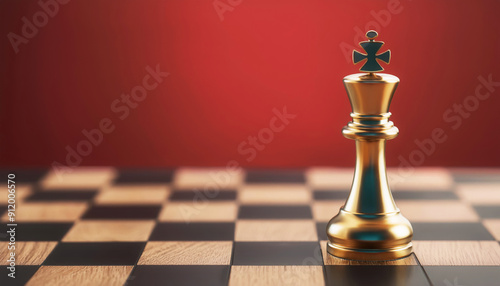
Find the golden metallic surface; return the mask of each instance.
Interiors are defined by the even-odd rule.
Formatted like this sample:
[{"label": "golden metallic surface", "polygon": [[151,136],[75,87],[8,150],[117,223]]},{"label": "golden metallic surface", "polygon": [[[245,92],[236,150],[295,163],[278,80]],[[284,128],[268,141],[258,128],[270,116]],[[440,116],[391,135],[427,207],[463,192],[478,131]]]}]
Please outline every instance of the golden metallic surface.
[{"label": "golden metallic surface", "polygon": [[393,199],[387,180],[385,157],[385,141],[395,138],[399,131],[389,119],[390,115],[389,108],[393,95],[399,82],[398,78],[392,75],[367,73],[350,75],[344,78],[344,84],[350,99],[352,110],[351,116],[353,120],[341,131],[346,138],[356,140],[356,164],[354,177],[349,197],[337,215],[331,219],[327,226],[327,234],[329,241],[327,247],[328,253],[341,258],[359,260],[389,260],[402,258],[412,254],[412,245],[411,241],[413,232],[410,222],[402,216]]}]

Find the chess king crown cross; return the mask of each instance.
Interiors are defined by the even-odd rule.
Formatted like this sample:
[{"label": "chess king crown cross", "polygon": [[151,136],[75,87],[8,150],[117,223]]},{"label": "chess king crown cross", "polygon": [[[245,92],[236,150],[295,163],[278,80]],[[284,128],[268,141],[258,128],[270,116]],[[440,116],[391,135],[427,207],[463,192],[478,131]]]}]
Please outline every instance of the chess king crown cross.
[{"label": "chess king crown cross", "polygon": [[377,31],[371,30],[366,33],[366,37],[370,40],[361,42],[358,44],[365,50],[366,54],[361,53],[353,49],[353,63],[356,64],[366,59],[366,61],[360,69],[360,71],[372,73],[375,72],[384,71],[383,67],[379,64],[377,60],[379,60],[389,64],[391,55],[390,49],[382,53],[378,54],[377,53],[385,42],[375,41],[374,40],[378,35]]}]

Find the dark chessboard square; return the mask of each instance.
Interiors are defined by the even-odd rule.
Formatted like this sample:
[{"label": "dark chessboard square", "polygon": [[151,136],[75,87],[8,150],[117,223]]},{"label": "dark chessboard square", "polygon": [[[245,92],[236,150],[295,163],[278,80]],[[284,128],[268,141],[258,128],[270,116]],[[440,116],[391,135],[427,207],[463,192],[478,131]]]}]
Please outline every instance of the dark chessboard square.
[{"label": "dark chessboard square", "polygon": [[318,242],[235,242],[233,252],[233,265],[305,265],[322,265],[322,258],[320,246]]},{"label": "dark chessboard square", "polygon": [[14,181],[18,184],[36,183],[41,179],[47,174],[48,170],[42,169],[26,169],[18,170],[14,169],[8,170],[2,169],[4,170],[0,170],[0,174],[1,178],[6,178],[10,174],[14,174],[15,176]]},{"label": "dark chessboard square", "polygon": [[140,285],[168,285],[197,286],[201,285],[212,286],[218,286],[227,285],[229,280],[230,266],[210,265],[184,266],[186,265],[157,265],[151,266],[137,265],[127,280],[127,286]]},{"label": "dark chessboard square", "polygon": [[82,219],[156,219],[161,209],[161,206],[105,206],[93,206],[83,215]]},{"label": "dark chessboard square", "polygon": [[47,258],[44,263],[44,265],[134,265],[138,260],[143,250],[146,243],[144,242],[107,242],[103,243],[59,243]]},{"label": "dark chessboard square", "polygon": [[314,191],[313,192],[313,196],[314,200],[346,200],[349,194],[349,191],[330,191],[320,190],[316,190]]},{"label": "dark chessboard square", "polygon": [[219,191],[217,193],[213,193],[207,194],[198,190],[184,190],[180,191],[174,191],[171,195],[169,199],[171,201],[183,201],[204,200],[223,201],[232,200],[236,200],[237,192],[233,190],[229,190]]},{"label": "dark chessboard square", "polygon": [[216,241],[223,240],[230,241],[234,240],[234,233],[235,227],[234,223],[162,223],[158,223],[154,229],[150,237],[149,241]]},{"label": "dark chessboard square", "polygon": [[484,226],[480,223],[468,223],[463,222],[451,223],[431,223],[413,222],[412,226],[414,230],[414,234],[413,239],[416,240],[494,240],[494,238]]},{"label": "dark chessboard square", "polygon": [[172,182],[174,172],[173,170],[157,169],[118,169],[118,175],[115,180],[115,184],[155,184],[168,183]]},{"label": "dark chessboard square", "polygon": [[248,170],[246,176],[246,183],[306,183],[304,172],[303,170]]},{"label": "dark chessboard square", "polygon": [[15,270],[15,279],[7,276],[11,272],[7,269],[7,265],[3,265],[0,268],[0,285],[17,286],[25,285],[31,278],[39,268],[41,266],[16,265]]},{"label": "dark chessboard square", "polygon": [[395,200],[459,200],[458,196],[454,192],[450,191],[397,191],[392,193]]},{"label": "dark chessboard square", "polygon": [[474,206],[475,209],[478,214],[481,218],[500,218],[500,207],[495,205],[491,205],[493,206]]},{"label": "dark chessboard square", "polygon": [[326,235],[326,230],[327,222],[317,222],[316,225],[317,233],[319,241],[320,240],[328,240],[327,233]]},{"label": "dark chessboard square", "polygon": [[267,206],[259,205],[253,206],[245,205],[239,207],[238,219],[312,219],[311,209],[309,205],[296,205],[292,206],[272,205],[265,205]]},{"label": "dark chessboard square", "polygon": [[500,266],[423,266],[429,278],[432,282],[434,286],[453,286],[458,285],[491,286],[500,284]]},{"label": "dark chessboard square", "polygon": [[[72,223],[20,223],[16,228],[16,241],[60,241],[65,235],[73,225]],[[9,228],[6,224],[0,225],[0,241],[7,240],[1,237],[1,235],[6,233]]]},{"label": "dark chessboard square", "polygon": [[358,265],[354,266],[342,265],[325,265],[325,276],[327,285],[357,286],[361,285],[380,286],[399,286],[403,285],[408,286],[429,286],[431,285],[426,277],[424,272],[420,266],[412,265],[399,265],[395,266],[389,265]]},{"label": "dark chessboard square", "polygon": [[37,201],[85,201],[92,200],[96,194],[97,194],[98,190],[81,190],[75,191],[73,190],[69,191],[60,190],[56,191],[38,191],[32,194],[26,198],[26,201],[36,202]]}]

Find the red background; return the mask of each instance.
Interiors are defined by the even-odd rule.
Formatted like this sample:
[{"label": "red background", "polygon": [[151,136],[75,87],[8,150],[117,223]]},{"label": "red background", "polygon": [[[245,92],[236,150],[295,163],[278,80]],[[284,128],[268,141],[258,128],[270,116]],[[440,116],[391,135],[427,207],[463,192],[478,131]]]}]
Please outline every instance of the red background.
[{"label": "red background", "polygon": [[[343,138],[340,131],[349,120],[350,106],[341,80],[344,76],[358,71],[359,67],[348,62],[340,47],[341,43],[355,45],[356,27],[362,30],[377,28],[385,47],[393,51],[392,61],[385,71],[402,79],[391,106],[392,119],[400,130],[400,136],[388,143],[388,164],[396,165],[418,148],[413,141],[430,138],[433,129],[442,127],[447,137],[445,143],[437,144],[435,152],[425,157],[423,165],[468,166],[498,166],[500,158],[498,143],[498,115],[500,87],[454,130],[452,124],[443,120],[443,112],[475,93],[479,75],[500,82],[500,1],[400,1],[401,11],[377,27],[366,25],[376,18],[372,15],[386,9],[391,1],[259,0],[229,1],[237,6],[224,13],[222,22],[211,0],[134,1],[128,0],[73,0],[59,7],[58,13],[25,44],[21,44],[17,55],[6,36],[11,32],[22,35],[22,16],[31,19],[40,8],[36,1],[0,1],[0,88],[1,164],[5,166],[46,166],[54,162],[65,163],[66,145],[74,148],[83,139],[82,130],[97,128],[102,118],[111,118],[116,128],[87,156],[83,157],[82,165],[153,166],[193,165],[198,166],[224,165],[232,159],[248,167],[295,167],[315,165],[350,166],[354,164],[354,142]],[[170,74],[123,122],[109,109],[112,102],[141,82],[146,73],[145,66],[157,66]],[[283,109],[298,116],[249,162],[238,151],[239,144],[269,125],[273,108]]]}]

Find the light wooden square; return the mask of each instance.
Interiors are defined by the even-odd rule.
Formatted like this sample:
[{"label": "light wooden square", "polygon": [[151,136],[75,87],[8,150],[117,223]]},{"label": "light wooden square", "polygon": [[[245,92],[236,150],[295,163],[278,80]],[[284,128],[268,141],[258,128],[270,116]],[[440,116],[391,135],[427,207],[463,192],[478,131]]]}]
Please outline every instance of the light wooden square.
[{"label": "light wooden square", "polygon": [[280,204],[285,204],[289,205],[296,204],[308,204],[312,199],[312,192],[307,186],[299,184],[255,184],[242,186],[239,190],[238,197],[241,204],[271,204],[275,205]]},{"label": "light wooden square", "polygon": [[170,202],[164,205],[159,216],[159,221],[182,222],[222,222],[233,221],[237,218],[238,205],[232,202],[228,203],[222,202],[213,202],[209,201],[199,202],[190,201],[188,202],[182,202],[176,203]]},{"label": "light wooden square", "polygon": [[400,259],[396,260],[384,261],[362,261],[342,259],[329,254],[327,251],[327,241],[321,241],[320,243],[321,247],[324,265],[418,265],[418,262],[413,254],[405,258]]},{"label": "light wooden square", "polygon": [[345,201],[343,200],[328,200],[330,201],[318,202],[314,202],[312,205],[312,211],[313,217],[315,221],[323,222],[327,222],[339,212],[340,208],[344,205]]},{"label": "light wooden square", "polygon": [[116,177],[116,171],[114,168],[96,167],[80,167],[75,169],[71,172],[67,172],[51,170],[41,181],[41,186],[46,189],[56,190],[59,189],[80,189],[99,188],[107,185]]},{"label": "light wooden square", "polygon": [[[21,206],[16,210],[16,214],[15,216],[16,222],[71,222],[80,218],[88,207],[86,203],[73,202],[57,203],[42,202],[38,203],[27,202],[23,202]],[[7,212],[2,216],[2,221],[8,221],[9,218]]]},{"label": "light wooden square", "polygon": [[490,205],[500,205],[500,183],[470,183],[466,184],[461,184],[457,185],[457,193],[461,200],[469,202],[473,204]]},{"label": "light wooden square", "polygon": [[135,204],[154,204],[156,205],[165,203],[170,192],[168,187],[164,185],[151,186],[147,185],[142,186],[138,185],[132,186],[118,186],[106,187],[96,196],[94,200],[96,204],[115,205],[119,205],[124,204],[128,205]]},{"label": "light wooden square", "polygon": [[455,175],[462,176],[468,176],[468,177],[472,176],[477,178],[486,177],[499,177],[500,175],[500,168],[496,167],[497,168],[483,167],[457,167],[459,168],[455,168],[451,169]]},{"label": "light wooden square", "polygon": [[220,189],[234,189],[242,184],[244,177],[244,171],[234,171],[224,168],[181,168],[175,172],[174,181],[174,186],[179,189],[189,189],[196,188],[202,190],[209,189],[207,190]]},{"label": "light wooden square", "polygon": [[135,241],[147,241],[150,234],[155,226],[155,222],[152,220],[125,221],[121,220],[119,221],[113,220],[105,221],[107,220],[89,221],[77,221],[63,239],[64,242],[112,242]]},{"label": "light wooden square", "polygon": [[235,235],[235,240],[238,241],[317,241],[317,234],[315,222],[311,220],[240,220],[236,222]]},{"label": "light wooden square", "polygon": [[349,190],[351,186],[353,178],[354,172],[354,168],[323,168],[318,167],[314,168],[311,168],[306,171],[306,176],[307,184],[311,187],[315,189],[340,190]]},{"label": "light wooden square", "polygon": [[474,222],[480,220],[477,214],[471,206],[463,202],[452,200],[445,200],[441,201],[431,200],[413,201],[415,200],[401,200],[396,203],[403,215],[412,222]]},{"label": "light wooden square", "polygon": [[454,180],[449,170],[444,168],[430,167],[424,167],[409,169],[395,167],[397,168],[388,168],[388,178],[391,189],[396,191],[413,190],[430,190],[437,191],[441,190],[444,191],[451,190],[453,187]]},{"label": "light wooden square", "polygon": [[115,286],[124,285],[128,278],[134,266],[42,266],[26,284],[28,286],[43,286],[47,285],[56,286],[78,285],[85,286]]},{"label": "light wooden square", "polygon": [[436,266],[496,266],[500,265],[500,245],[495,241],[414,241],[414,251],[421,264],[425,266],[429,265]]},{"label": "light wooden square", "polygon": [[264,286],[299,285],[304,286],[323,286],[324,282],[322,266],[232,266],[231,271],[229,285],[232,286],[251,286],[255,285]]},{"label": "light wooden square", "polygon": [[[15,245],[15,254],[16,262],[15,260],[16,265],[39,265],[43,263],[43,262],[51,252],[57,244],[57,242],[30,242],[18,241]],[[11,262],[6,261],[10,257],[10,253],[14,250],[8,250],[9,242],[0,242],[0,265],[7,265]],[[18,228],[17,231],[21,231],[23,230]]]},{"label": "light wooden square", "polygon": [[148,242],[144,251],[138,263],[140,265],[230,265],[233,241],[169,241],[167,242]]},{"label": "light wooden square", "polygon": [[483,224],[493,236],[497,241],[500,241],[500,219],[485,219],[484,221],[483,219]]}]

